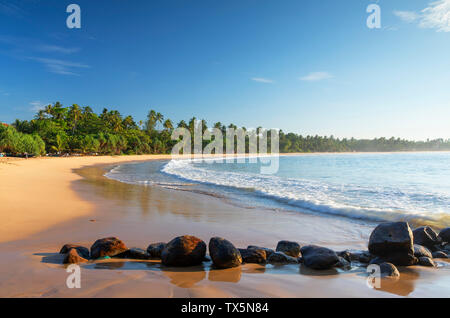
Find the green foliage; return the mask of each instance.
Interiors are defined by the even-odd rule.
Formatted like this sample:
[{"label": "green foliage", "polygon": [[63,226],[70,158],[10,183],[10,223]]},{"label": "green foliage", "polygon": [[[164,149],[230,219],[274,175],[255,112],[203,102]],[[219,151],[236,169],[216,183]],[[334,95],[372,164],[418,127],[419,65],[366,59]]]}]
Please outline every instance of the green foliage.
[{"label": "green foliage", "polygon": [[[48,153],[71,153],[88,154],[93,153],[114,155],[127,154],[147,154],[156,153],[160,154],[169,153],[177,141],[171,140],[171,134],[175,126],[188,129],[192,135],[191,144],[194,148],[193,135],[196,118],[194,117],[186,121],[182,120],[176,125],[160,113],[153,110],[149,111],[146,121],[135,122],[132,116],[123,116],[118,111],[105,109],[98,115],[89,106],[81,107],[76,104],[65,108],[61,103],[56,102],[37,113],[33,120],[27,121],[16,120],[12,126],[6,127],[0,125],[0,152],[19,154],[27,153],[37,155]],[[306,136],[280,131],[280,153],[305,152],[358,152],[419,151],[450,150],[450,140],[439,139],[425,142],[417,142],[392,138],[381,138],[370,140],[344,139],[324,136]],[[226,125],[218,121],[212,127],[218,129],[222,132],[225,146],[226,140],[226,127],[237,129],[236,125],[232,124]],[[208,127],[205,119],[200,121],[202,133],[206,131]],[[249,138],[246,137],[246,151],[249,152]],[[203,147],[207,146],[210,141],[203,139]],[[268,149],[270,149],[270,137],[269,142]],[[261,126],[256,131],[260,132]]]},{"label": "green foliage", "polygon": [[13,154],[26,154],[38,156],[45,154],[45,144],[43,140],[38,135],[34,134],[26,134],[19,132],[13,127],[5,127],[1,126],[0,129],[0,152],[5,152]]}]

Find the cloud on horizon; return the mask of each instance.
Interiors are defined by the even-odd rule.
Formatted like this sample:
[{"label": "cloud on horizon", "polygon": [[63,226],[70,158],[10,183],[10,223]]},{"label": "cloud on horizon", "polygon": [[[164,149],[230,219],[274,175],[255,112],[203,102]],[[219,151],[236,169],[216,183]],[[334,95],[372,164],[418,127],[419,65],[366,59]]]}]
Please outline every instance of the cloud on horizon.
[{"label": "cloud on horizon", "polygon": [[421,28],[434,29],[438,32],[450,32],[450,0],[439,0],[428,4],[430,5],[418,13],[411,11],[394,11],[394,15],[398,17],[403,21],[409,23],[416,23]]},{"label": "cloud on horizon", "polygon": [[254,77],[252,78],[251,79],[251,80],[256,82],[269,84],[274,83],[274,81],[270,79],[258,77]]},{"label": "cloud on horizon", "polygon": [[46,105],[50,104],[48,103],[43,103],[39,101],[33,101],[29,103],[31,107],[30,110],[30,111],[37,112],[40,110],[44,109]]},{"label": "cloud on horizon", "polygon": [[330,79],[334,77],[333,75],[327,72],[312,72],[307,75],[299,78],[299,79],[303,81],[307,81],[312,82],[325,80]]}]

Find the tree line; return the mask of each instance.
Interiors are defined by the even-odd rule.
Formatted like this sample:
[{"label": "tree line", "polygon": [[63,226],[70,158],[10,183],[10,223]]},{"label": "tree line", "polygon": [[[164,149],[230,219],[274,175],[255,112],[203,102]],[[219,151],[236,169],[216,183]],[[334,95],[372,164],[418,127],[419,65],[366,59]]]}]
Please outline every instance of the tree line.
[{"label": "tree line", "polygon": [[[169,118],[158,112],[150,110],[145,120],[136,122],[131,115],[125,116],[116,110],[109,110],[105,108],[100,114],[96,114],[89,106],[81,107],[76,104],[65,108],[61,103],[57,102],[38,111],[32,120],[17,120],[9,126],[0,125],[0,152],[4,152],[14,155],[28,154],[38,156],[46,154],[106,154],[110,155],[133,154],[167,154],[178,141],[170,138],[175,127],[190,129],[192,137],[197,122],[201,124],[202,133],[209,129],[205,120],[198,121],[194,116],[189,121],[182,120],[175,125]],[[427,151],[450,150],[450,139],[445,140],[441,139],[422,141],[412,141],[396,138],[378,138],[370,140],[362,139],[342,139],[324,136],[307,136],[279,131],[279,140],[280,152],[284,153],[301,152],[340,152]],[[225,132],[227,128],[238,128],[233,124],[225,125],[218,121],[211,127],[221,130],[225,139]],[[203,140],[203,148],[210,142]],[[248,152],[248,137],[246,148]]]}]

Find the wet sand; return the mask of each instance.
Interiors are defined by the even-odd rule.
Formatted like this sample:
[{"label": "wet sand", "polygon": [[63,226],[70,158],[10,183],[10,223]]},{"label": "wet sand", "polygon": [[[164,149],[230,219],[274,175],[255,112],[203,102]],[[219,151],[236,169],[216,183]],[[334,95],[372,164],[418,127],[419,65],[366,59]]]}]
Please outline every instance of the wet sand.
[{"label": "wet sand", "polygon": [[[123,161],[148,160],[155,157],[95,157],[42,159],[14,162],[16,165],[5,168],[0,164],[0,176],[3,182],[7,176],[17,178],[12,187],[1,183],[0,197],[2,218],[9,222],[2,225],[0,237],[0,297],[386,297],[405,296],[428,297],[450,297],[450,263],[441,262],[437,269],[419,267],[401,268],[401,280],[394,282],[383,280],[381,291],[367,287],[365,269],[355,268],[350,271],[312,271],[300,265],[276,266],[244,265],[239,268],[224,270],[213,270],[208,262],[203,266],[182,269],[162,267],[158,261],[136,261],[108,260],[82,265],[82,289],[68,289],[65,283],[68,276],[57,252],[64,243],[79,243],[88,247],[98,238],[117,235],[130,247],[146,248],[149,243],[169,240],[175,236],[186,234],[196,235],[207,242],[211,236],[222,236],[232,241],[236,246],[261,245],[274,248],[279,239],[295,240],[302,244],[318,244],[341,250],[348,248],[366,248],[368,236],[375,225],[341,218],[317,216],[292,212],[242,208],[234,206],[219,198],[188,192],[125,184],[103,177],[107,165]],[[11,210],[20,215],[11,215]]]}]

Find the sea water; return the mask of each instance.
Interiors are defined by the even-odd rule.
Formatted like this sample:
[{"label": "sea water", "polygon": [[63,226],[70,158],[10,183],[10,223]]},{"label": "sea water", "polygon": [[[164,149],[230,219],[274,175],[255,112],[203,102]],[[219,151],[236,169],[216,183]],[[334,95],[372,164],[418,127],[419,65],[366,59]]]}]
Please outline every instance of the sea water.
[{"label": "sea water", "polygon": [[331,215],[371,221],[407,221],[419,224],[432,224],[441,227],[450,226],[450,153],[443,152],[429,153],[379,153],[337,154],[317,154],[279,157],[279,170],[275,174],[265,175],[260,173],[261,163],[252,163],[248,158],[244,162],[208,160],[185,160],[155,161],[133,164],[126,164],[115,167],[105,176],[124,182],[146,185],[155,185],[177,190],[192,191],[224,198],[232,203],[248,207],[259,207],[325,215]]}]

